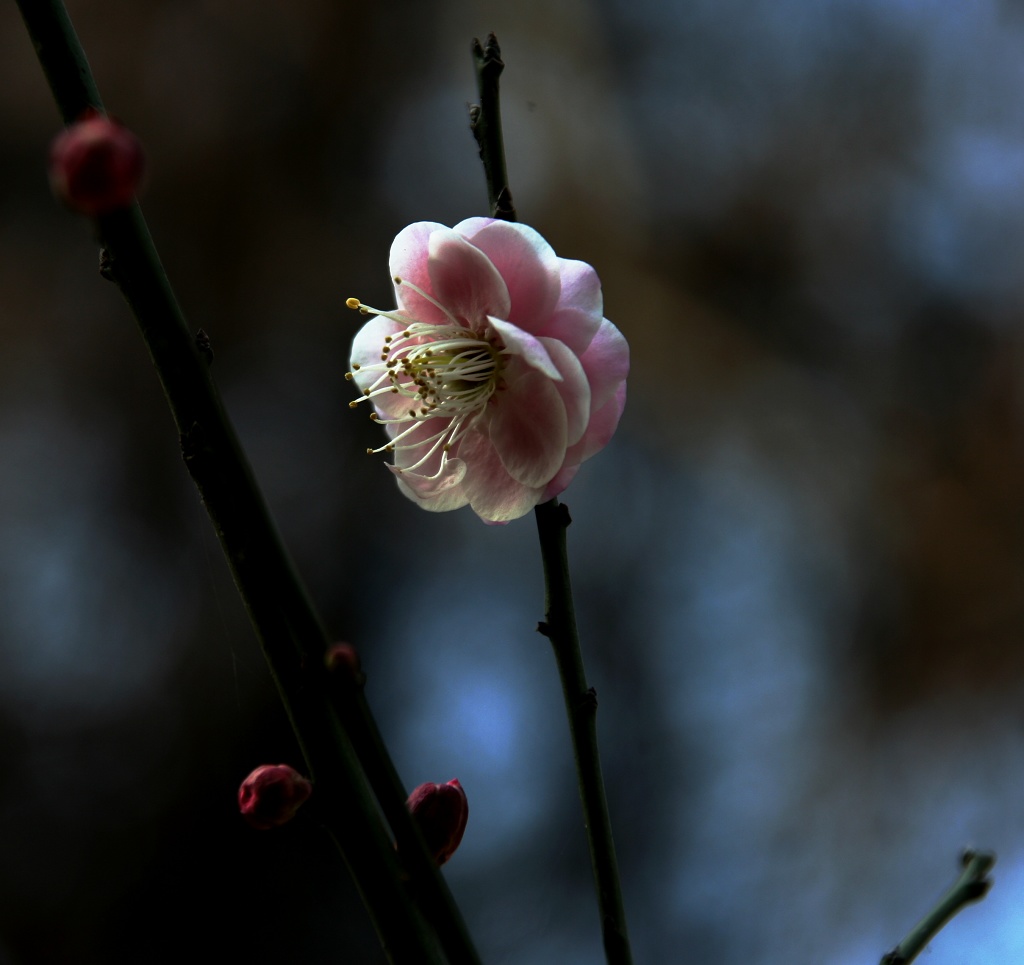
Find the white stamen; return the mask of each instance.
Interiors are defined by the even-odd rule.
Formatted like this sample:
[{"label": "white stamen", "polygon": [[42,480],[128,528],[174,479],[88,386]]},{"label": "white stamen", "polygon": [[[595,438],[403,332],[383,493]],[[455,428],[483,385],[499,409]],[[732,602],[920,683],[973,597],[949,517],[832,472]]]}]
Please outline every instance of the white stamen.
[{"label": "white stamen", "polygon": [[[399,472],[413,472],[441,451],[438,470],[426,478],[436,480],[445,474],[449,451],[470,429],[502,382],[505,349],[496,341],[460,323],[453,313],[415,284],[395,276],[395,285],[404,285],[442,312],[447,322],[437,324],[422,322],[400,311],[380,311],[349,297],[345,305],[361,313],[379,315],[404,327],[401,332],[384,337],[379,362],[353,366],[348,378],[359,372],[363,395],[349,406],[396,393],[411,402],[403,415],[395,412],[394,404],[388,405],[392,418],[377,417],[373,420],[383,425],[402,426],[385,446],[367,452],[418,452],[419,458],[410,465],[397,468]],[[420,424],[432,419],[449,420],[440,430],[415,441],[408,441]]]}]

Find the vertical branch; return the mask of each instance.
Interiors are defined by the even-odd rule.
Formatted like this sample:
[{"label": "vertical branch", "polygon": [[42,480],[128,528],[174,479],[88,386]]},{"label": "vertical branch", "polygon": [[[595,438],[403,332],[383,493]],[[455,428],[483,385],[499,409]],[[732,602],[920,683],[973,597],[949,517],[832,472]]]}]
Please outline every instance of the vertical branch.
[{"label": "vertical branch", "polygon": [[[183,458],[209,513],[315,783],[315,810],[347,862],[390,960],[397,965],[433,965],[443,960],[436,942],[408,888],[373,795],[396,828],[420,903],[428,912],[451,965],[476,965],[478,959],[450,895],[405,810],[405,794],[363,697],[338,705],[338,681],[328,678],[323,661],[329,638],[278,532],[210,375],[202,346],[196,344],[173,293],[138,205],[97,218],[96,226],[103,251],[103,276],[117,283],[139,324],[177,427]],[[103,107],[77,35],[60,0],[18,0],[20,11],[65,122],[76,120],[86,107]]]},{"label": "vertical branch", "polygon": [[[567,508],[554,499],[535,508],[546,585],[546,620],[538,629],[550,639],[561,680],[598,900],[604,949],[608,965],[631,965],[632,960],[615,851],[600,762],[596,730],[597,693],[587,685],[576,623],[566,548],[566,530],[570,521]],[[504,66],[496,37],[492,32],[483,46],[475,38],[472,45],[480,103],[470,107],[470,125],[480,149],[492,216],[504,220],[517,220],[508,184],[500,117],[499,78]]]},{"label": "vertical branch", "polygon": [[575,617],[566,546],[566,531],[571,521],[567,508],[555,498],[535,508],[546,587],[546,619],[538,628],[551,642],[560,676],[573,747],[582,806],[598,900],[604,949],[608,965],[630,965],[632,960],[615,850],[600,761],[596,729],[597,699],[595,690],[587,684]]},{"label": "vertical branch", "polygon": [[470,107],[470,128],[477,142],[487,184],[491,216],[501,220],[516,221],[517,217],[508,183],[500,110],[499,79],[504,67],[499,46],[495,35],[490,33],[484,46],[475,37],[471,47],[476,69],[479,103]]}]

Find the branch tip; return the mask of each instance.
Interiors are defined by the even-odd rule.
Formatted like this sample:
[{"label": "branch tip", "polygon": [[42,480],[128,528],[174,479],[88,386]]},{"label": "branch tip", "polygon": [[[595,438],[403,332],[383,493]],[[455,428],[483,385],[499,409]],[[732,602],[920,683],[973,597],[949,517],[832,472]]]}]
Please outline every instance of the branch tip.
[{"label": "branch tip", "polygon": [[963,869],[958,879],[897,946],[881,958],[880,965],[909,965],[952,918],[968,905],[983,898],[991,888],[992,880],[987,875],[995,863],[995,855],[990,852],[978,852],[968,849],[960,855],[960,865]]}]

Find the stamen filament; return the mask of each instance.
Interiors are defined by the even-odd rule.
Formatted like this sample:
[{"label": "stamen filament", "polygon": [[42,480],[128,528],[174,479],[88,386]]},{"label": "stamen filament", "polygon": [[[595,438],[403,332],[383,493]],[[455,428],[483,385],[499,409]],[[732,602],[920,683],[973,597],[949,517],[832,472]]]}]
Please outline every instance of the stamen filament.
[{"label": "stamen filament", "polygon": [[[506,352],[493,336],[489,338],[460,322],[451,311],[417,285],[395,276],[395,286],[406,286],[440,311],[447,321],[440,323],[423,322],[399,310],[383,311],[363,304],[356,297],[345,300],[348,308],[386,318],[402,328],[383,337],[378,362],[353,363],[346,377],[356,381],[363,393],[351,406],[370,400],[374,402],[373,420],[384,426],[402,427],[384,446],[366,451],[373,453],[415,454],[410,465],[398,465],[400,457],[396,455],[396,471],[414,473],[441,452],[438,467],[435,473],[420,478],[435,480],[445,475],[451,452],[477,422],[494,393],[502,386]],[[444,420],[442,429],[411,442],[411,436],[423,422],[434,419]]]}]

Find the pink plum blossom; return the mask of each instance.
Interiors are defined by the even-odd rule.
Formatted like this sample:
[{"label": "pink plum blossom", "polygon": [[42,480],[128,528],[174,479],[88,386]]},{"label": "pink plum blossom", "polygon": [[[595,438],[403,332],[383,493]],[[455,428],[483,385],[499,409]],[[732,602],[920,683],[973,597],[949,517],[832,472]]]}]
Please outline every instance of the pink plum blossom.
[{"label": "pink plum blossom", "polygon": [[610,441],[624,406],[629,357],[626,339],[603,315],[602,287],[593,268],[583,262],[559,258],[537,231],[523,224],[473,217],[450,228],[429,221],[410,225],[399,233],[391,247],[390,262],[398,309],[381,312],[350,297],[346,304],[371,317],[354,338],[349,374],[363,394],[352,406],[368,400],[375,408],[371,418],[383,425],[390,440],[372,453],[394,453],[392,469],[404,494],[429,511],[448,511],[468,504],[485,521],[502,522],[517,518],[564,490],[582,464]]}]

